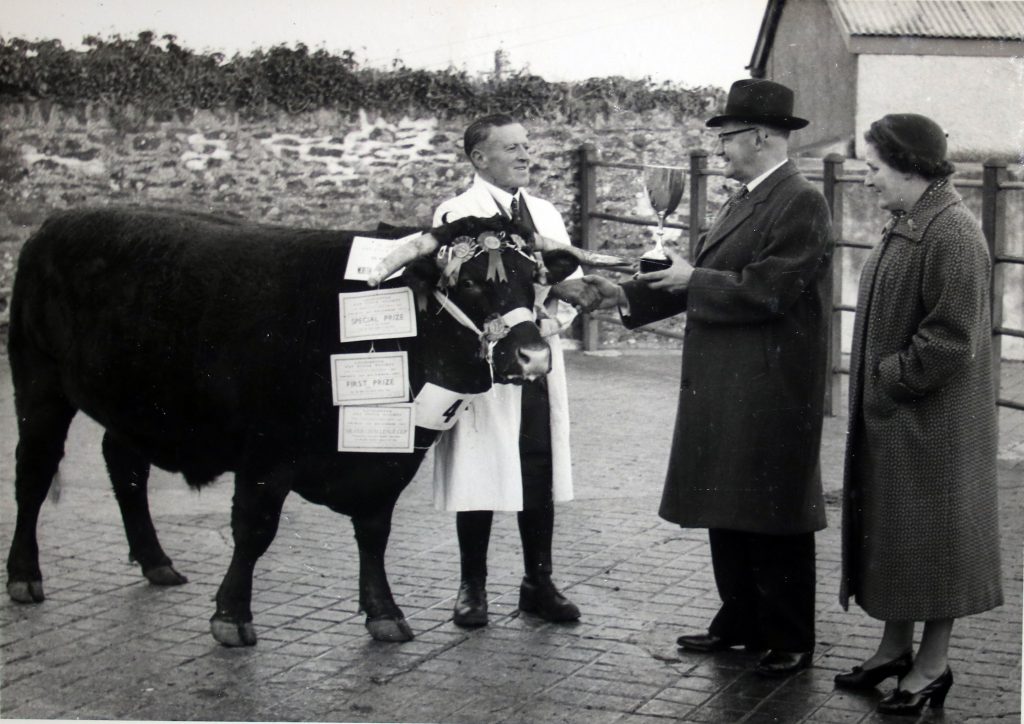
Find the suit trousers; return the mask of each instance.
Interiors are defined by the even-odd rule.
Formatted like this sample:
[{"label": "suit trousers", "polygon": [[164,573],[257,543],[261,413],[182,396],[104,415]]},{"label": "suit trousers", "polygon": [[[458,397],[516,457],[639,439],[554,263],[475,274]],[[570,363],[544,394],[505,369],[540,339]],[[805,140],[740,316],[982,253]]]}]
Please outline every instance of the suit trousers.
[{"label": "suit trousers", "polygon": [[753,647],[788,652],[810,652],[815,646],[814,620],[816,575],[814,532],[791,535],[777,535],[720,529],[708,529],[714,574],[722,605],[709,628],[710,633],[731,642],[746,644]]}]

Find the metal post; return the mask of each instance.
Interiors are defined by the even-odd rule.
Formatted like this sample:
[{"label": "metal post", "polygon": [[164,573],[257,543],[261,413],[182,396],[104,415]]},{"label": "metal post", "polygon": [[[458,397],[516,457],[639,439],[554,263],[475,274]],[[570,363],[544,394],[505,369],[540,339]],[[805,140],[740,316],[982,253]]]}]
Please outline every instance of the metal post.
[{"label": "metal post", "polygon": [[999,186],[1006,179],[1007,164],[999,159],[990,159],[985,161],[983,169],[982,192],[982,229],[987,242],[992,263],[991,288],[991,320],[993,328],[992,351],[993,379],[997,401],[999,397],[1001,381],[1002,338],[1001,333],[994,331],[1002,326],[1005,277],[1004,265],[996,262],[996,258],[1003,253],[1005,238],[1005,199],[1000,195]]},{"label": "metal post", "polygon": [[696,247],[700,236],[707,209],[707,177],[706,173],[708,153],[702,149],[695,149],[690,151],[690,189],[689,212],[689,257],[691,261],[695,260]]},{"label": "metal post", "polygon": [[[592,250],[595,242],[595,221],[590,214],[595,210],[596,196],[596,175],[593,163],[597,160],[597,148],[592,144],[588,143],[581,146],[579,150],[580,198],[580,247],[585,250]],[[581,319],[582,347],[584,351],[597,351],[600,346],[600,323],[589,314],[583,312]]]},{"label": "metal post", "polygon": [[842,322],[843,262],[842,247],[835,243],[843,238],[843,197],[839,182],[845,159],[842,155],[833,153],[823,159],[823,193],[831,211],[832,223],[831,298],[830,333],[828,352],[828,362],[829,380],[826,386],[824,408],[826,415],[833,416],[841,404],[842,386],[842,376],[840,371],[842,356]]}]

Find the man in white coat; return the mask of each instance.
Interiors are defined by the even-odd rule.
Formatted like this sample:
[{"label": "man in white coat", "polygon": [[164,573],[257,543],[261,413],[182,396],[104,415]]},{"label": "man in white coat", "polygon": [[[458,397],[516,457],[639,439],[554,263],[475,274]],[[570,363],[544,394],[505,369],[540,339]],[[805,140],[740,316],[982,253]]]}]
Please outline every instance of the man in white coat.
[{"label": "man in white coat", "polygon": [[[560,286],[537,286],[535,312],[542,332],[552,348],[552,372],[546,377],[521,385],[495,384],[488,393],[478,396],[454,428],[443,434],[435,449],[434,498],[437,509],[455,511],[460,554],[461,583],[454,611],[454,623],[465,628],[487,625],[487,553],[494,511],[517,511],[526,574],[520,588],[519,609],[550,621],[565,622],[578,620],[580,610],[560,593],[551,580],[554,503],[573,499],[569,442],[569,423],[565,373],[558,333],[571,323],[577,311],[557,298]],[[434,227],[466,216],[491,217],[498,213],[512,219],[528,232],[535,232],[565,245],[570,243],[563,219],[551,203],[527,194],[522,187],[528,184],[530,159],[526,129],[507,115],[491,115],[473,122],[464,133],[464,150],[477,172],[469,190],[441,204],[434,213]],[[582,276],[578,268],[572,278]]]}]

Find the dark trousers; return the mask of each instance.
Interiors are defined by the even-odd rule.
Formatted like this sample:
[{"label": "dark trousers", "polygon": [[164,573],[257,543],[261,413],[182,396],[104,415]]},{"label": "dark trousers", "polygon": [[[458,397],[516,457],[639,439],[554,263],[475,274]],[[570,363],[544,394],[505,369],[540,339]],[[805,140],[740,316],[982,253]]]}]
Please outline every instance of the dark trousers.
[{"label": "dark trousers", "polygon": [[[546,379],[542,378],[536,381],[524,383],[522,393],[522,418],[519,441],[520,462],[522,470],[523,508],[517,515],[526,574],[531,579],[552,573],[552,540],[554,519],[550,416]],[[456,514],[456,522],[463,580],[487,578],[486,560],[493,515],[493,511],[463,511]]]},{"label": "dark trousers", "polygon": [[748,644],[760,648],[789,652],[812,651],[815,643],[814,619],[816,574],[814,534],[774,535],[710,528],[709,535],[714,574],[722,605],[709,628],[710,633],[732,642]]}]

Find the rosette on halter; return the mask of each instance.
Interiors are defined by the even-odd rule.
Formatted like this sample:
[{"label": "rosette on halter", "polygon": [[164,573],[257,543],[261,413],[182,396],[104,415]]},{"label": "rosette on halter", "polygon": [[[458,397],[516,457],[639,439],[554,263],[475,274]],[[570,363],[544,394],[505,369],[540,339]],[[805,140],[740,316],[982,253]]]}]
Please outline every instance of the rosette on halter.
[{"label": "rosette on halter", "polygon": [[[454,286],[458,281],[460,271],[463,264],[481,254],[487,253],[486,281],[508,282],[507,270],[502,260],[502,253],[508,249],[526,256],[536,263],[536,259],[531,254],[523,237],[501,228],[502,222],[499,216],[493,219],[484,221],[484,229],[475,236],[466,233],[463,225],[459,226],[460,219],[449,226],[464,233],[445,239],[440,226],[436,235],[442,239],[438,255],[442,270],[439,284],[442,288]],[[481,220],[474,219],[479,228]]]},{"label": "rosette on halter", "polygon": [[478,243],[488,254],[488,264],[486,276],[487,281],[498,281],[507,282],[507,275],[501,259],[502,240],[494,232],[484,232],[478,239]]},{"label": "rosette on halter", "polygon": [[450,287],[457,283],[458,277],[462,264],[474,256],[475,239],[468,236],[461,236],[454,239],[451,245],[443,248],[440,254],[448,259],[441,258],[446,262],[441,277],[442,286]]},{"label": "rosette on halter", "polygon": [[500,315],[495,314],[487,319],[484,323],[481,336],[481,343],[482,347],[481,352],[484,357],[490,361],[491,357],[491,351],[496,343],[509,334],[511,328],[505,319]]}]

